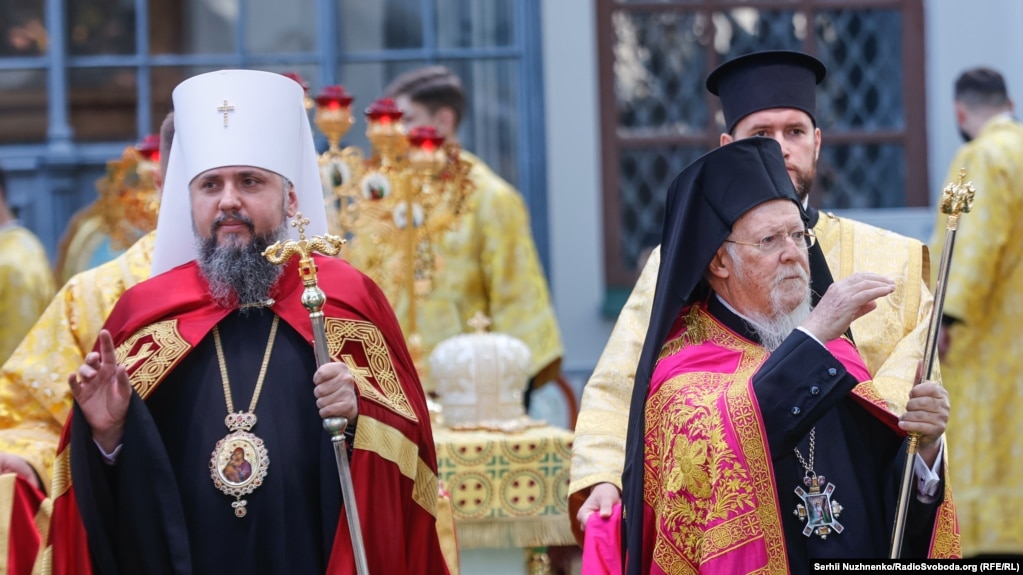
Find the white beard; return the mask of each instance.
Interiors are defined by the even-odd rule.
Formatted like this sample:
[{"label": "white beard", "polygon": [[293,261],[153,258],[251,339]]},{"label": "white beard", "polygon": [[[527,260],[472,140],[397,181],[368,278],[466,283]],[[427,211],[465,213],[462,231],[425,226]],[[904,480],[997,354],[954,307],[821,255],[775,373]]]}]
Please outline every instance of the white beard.
[{"label": "white beard", "polygon": [[811,311],[810,301],[810,291],[808,287],[806,298],[791,311],[787,313],[777,313],[770,317],[765,315],[757,314],[751,314],[749,319],[762,344],[767,350],[772,352],[777,349],[786,338],[809,316]]},{"label": "white beard", "polygon": [[[772,309],[770,314],[764,314],[752,312],[743,312],[764,347],[769,351],[773,352],[809,315],[811,311],[811,294],[809,272],[805,269],[798,265],[793,268],[779,269],[775,282],[771,289],[771,299]],[[789,273],[793,269],[806,281],[806,294],[802,301],[792,310],[784,313],[777,287]],[[734,272],[739,281],[748,282],[745,265],[733,244],[726,244],[734,264]]]}]

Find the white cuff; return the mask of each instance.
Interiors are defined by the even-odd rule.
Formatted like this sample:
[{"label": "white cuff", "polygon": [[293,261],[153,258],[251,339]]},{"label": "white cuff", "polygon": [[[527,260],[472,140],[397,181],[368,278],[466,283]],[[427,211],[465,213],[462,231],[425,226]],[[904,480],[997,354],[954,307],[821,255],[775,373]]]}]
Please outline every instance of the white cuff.
[{"label": "white cuff", "polygon": [[943,461],[943,454],[944,442],[942,438],[939,442],[939,451],[932,467],[928,468],[921,456],[917,452],[914,462],[914,470],[917,480],[917,497],[919,501],[926,504],[933,503],[937,498],[937,493],[941,479],[939,474]]},{"label": "white cuff", "polygon": [[801,326],[797,326],[796,329],[804,333],[823,347],[826,347],[816,336]]},{"label": "white cuff", "polygon": [[105,452],[101,445],[93,438],[94,442],[98,449],[105,463],[109,465],[115,465],[116,463],[123,444],[118,444],[118,446],[110,453]]}]

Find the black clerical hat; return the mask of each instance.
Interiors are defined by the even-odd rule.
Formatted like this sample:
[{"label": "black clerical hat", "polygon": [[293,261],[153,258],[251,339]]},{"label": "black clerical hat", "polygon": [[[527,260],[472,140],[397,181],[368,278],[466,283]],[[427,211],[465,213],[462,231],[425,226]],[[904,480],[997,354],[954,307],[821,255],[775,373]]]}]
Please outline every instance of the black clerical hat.
[{"label": "black clerical hat", "polygon": [[769,200],[788,199],[801,206],[785,164],[780,145],[771,138],[756,137],[738,140],[705,154],[683,169],[670,186],[666,200],[665,223],[661,239],[661,264],[658,291],[670,290],[679,297],[678,306],[690,303],[707,267],[718,249],[731,232],[732,225],[749,210]]},{"label": "black clerical hat", "polygon": [[713,94],[719,96],[723,110],[727,132],[731,132],[737,122],[749,114],[762,110],[774,108],[793,108],[807,112],[816,126],[816,87],[826,76],[826,68],[822,62],[808,54],[792,51],[761,51],[737,57],[718,66],[707,78],[706,87]]},{"label": "black clerical hat", "polygon": [[[777,199],[791,200],[800,210],[805,222],[806,217],[786,169],[780,145],[771,138],[753,137],[738,140],[705,154],[684,169],[673,182],[668,191],[661,243],[661,258],[650,321],[637,371],[629,417],[623,485],[623,499],[629,519],[626,523],[626,544],[632,557],[642,557],[643,454],[645,403],[653,370],[667,334],[685,306],[707,295],[706,285],[702,280],[705,270],[739,218],[753,208],[765,202]],[[633,563],[629,573],[637,572]]]}]

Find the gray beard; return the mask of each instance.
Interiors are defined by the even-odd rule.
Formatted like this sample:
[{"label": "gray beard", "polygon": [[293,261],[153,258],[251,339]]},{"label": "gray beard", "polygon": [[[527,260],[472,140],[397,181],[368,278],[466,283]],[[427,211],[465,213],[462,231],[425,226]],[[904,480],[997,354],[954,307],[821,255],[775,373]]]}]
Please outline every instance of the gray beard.
[{"label": "gray beard", "polygon": [[198,251],[198,263],[201,273],[207,280],[209,293],[214,303],[219,307],[228,309],[243,304],[265,301],[271,296],[271,291],[282,272],[282,267],[270,262],[262,255],[265,248],[277,241],[285,239],[287,235],[287,227],[286,222],[275,230],[261,235],[254,235],[249,243],[241,246],[231,245],[217,245],[214,233],[208,239],[195,234]]},{"label": "gray beard", "polygon": [[[798,267],[799,273],[807,280],[807,287],[804,299],[792,310],[787,313],[781,311],[782,305],[774,286],[770,287],[772,295],[771,300],[771,314],[763,314],[750,311],[743,312],[763,345],[768,351],[772,352],[778,348],[781,344],[809,315],[811,311],[811,289],[809,272]],[[734,272],[739,281],[749,282],[746,266],[735,244],[724,244],[734,263]]]},{"label": "gray beard", "polygon": [[788,336],[809,316],[811,311],[810,301],[810,292],[808,288],[806,299],[798,305],[789,313],[777,313],[772,316],[754,314],[749,317],[750,322],[761,343],[768,351],[772,352],[777,349]]}]

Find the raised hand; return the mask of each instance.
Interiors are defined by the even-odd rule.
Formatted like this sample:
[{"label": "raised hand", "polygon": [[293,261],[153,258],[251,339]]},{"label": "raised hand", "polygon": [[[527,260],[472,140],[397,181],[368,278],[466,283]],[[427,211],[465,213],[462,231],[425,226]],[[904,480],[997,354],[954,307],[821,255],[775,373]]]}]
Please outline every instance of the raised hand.
[{"label": "raised hand", "polygon": [[84,364],[79,367],[77,373],[73,373],[67,378],[75,400],[82,410],[92,430],[93,437],[106,453],[111,453],[121,442],[126,417],[132,391],[125,368],[116,362],[112,337],[107,330],[101,330],[98,340],[99,344],[99,352],[91,352],[86,355]]},{"label": "raised hand", "polygon": [[321,365],[314,374],[313,381],[315,385],[314,394],[321,418],[338,417],[344,417],[348,419],[349,424],[354,423],[358,415],[358,398],[356,390],[354,377],[346,364],[341,362],[332,362]]},{"label": "raised hand", "polygon": [[892,280],[882,275],[871,273],[856,273],[833,283],[801,326],[823,342],[830,341],[844,334],[853,321],[876,308],[876,299],[889,295],[894,291],[895,285]]}]

